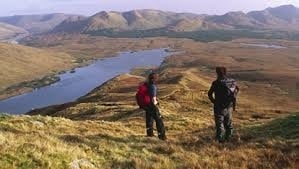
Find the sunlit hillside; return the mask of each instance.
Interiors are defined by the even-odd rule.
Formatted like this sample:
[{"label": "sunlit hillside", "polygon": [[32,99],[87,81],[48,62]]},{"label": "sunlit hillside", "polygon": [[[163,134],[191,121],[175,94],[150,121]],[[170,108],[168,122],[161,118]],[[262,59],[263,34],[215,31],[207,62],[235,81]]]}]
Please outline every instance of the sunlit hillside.
[{"label": "sunlit hillside", "polygon": [[47,75],[64,70],[72,66],[72,57],[64,53],[55,53],[55,52],[17,45],[2,43],[0,43],[0,64],[1,68],[0,73],[0,92],[1,92],[8,87],[21,82],[26,81],[30,81],[39,78],[41,78]]}]

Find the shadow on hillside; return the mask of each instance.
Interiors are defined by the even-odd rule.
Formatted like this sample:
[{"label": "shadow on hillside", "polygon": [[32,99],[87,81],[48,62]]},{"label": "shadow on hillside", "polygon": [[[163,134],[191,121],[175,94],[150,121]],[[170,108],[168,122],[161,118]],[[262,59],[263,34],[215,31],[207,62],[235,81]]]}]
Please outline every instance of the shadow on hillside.
[{"label": "shadow on hillside", "polygon": [[85,145],[92,148],[97,148],[100,143],[104,143],[113,144],[113,142],[117,143],[118,144],[126,144],[130,143],[131,144],[129,146],[133,149],[141,151],[148,144],[158,144],[159,140],[155,138],[148,138],[144,136],[135,135],[119,136],[115,136],[107,134],[97,134],[95,135],[89,135],[85,136],[75,135],[65,135],[58,137],[61,140],[67,143],[72,144],[80,144]]},{"label": "shadow on hillside", "polygon": [[[215,139],[215,130],[214,126],[211,126],[188,132],[183,132],[180,134],[176,135],[178,141],[177,145],[183,146],[186,149],[191,151],[194,150],[199,150],[205,147],[210,146],[216,146],[220,149],[224,147],[228,149],[233,150],[237,149],[244,145],[257,142],[263,144],[270,140],[294,140],[299,138],[299,113],[295,113],[283,118],[275,119],[267,123],[260,125],[247,127],[242,129],[239,125],[235,126],[235,130],[232,139],[228,142],[223,144],[219,144]],[[277,148],[282,148],[278,146]]]},{"label": "shadow on hillside", "polygon": [[55,113],[61,111],[62,111],[70,107],[72,107],[78,104],[75,102],[69,102],[71,103],[67,103],[59,105],[50,106],[43,108],[33,110],[26,113],[24,114],[29,115],[36,115],[51,116],[55,116]]},{"label": "shadow on hillside", "polygon": [[0,127],[0,131],[3,132],[7,132],[15,134],[20,134],[25,133],[23,131],[16,129],[12,126],[5,124],[1,124]]},{"label": "shadow on hillside", "polygon": [[189,132],[187,132],[177,135],[178,138],[181,138],[177,145],[184,147],[184,149],[188,150],[189,151],[199,150],[205,148],[205,147],[218,146],[219,148],[223,146],[222,145],[228,146],[228,144],[233,143],[234,145],[238,145],[240,144],[239,139],[239,135],[235,134],[229,143],[220,144],[216,141],[215,132],[215,127],[213,126],[208,126],[210,127],[203,128]]},{"label": "shadow on hillside", "polygon": [[111,121],[115,121],[126,120],[124,119],[129,120],[127,119],[132,118],[136,117],[134,118],[141,117],[143,114],[143,110],[139,109],[134,109],[136,110],[128,111],[118,112],[118,113],[111,116],[100,118],[98,119],[100,120]]},{"label": "shadow on hillside", "polygon": [[[129,120],[132,118],[136,118],[141,117],[143,113],[142,110],[139,109],[129,110],[130,111],[126,110],[116,109],[113,107],[106,106],[108,107],[100,112],[95,108],[92,108],[82,112],[75,114],[67,115],[64,117],[74,120],[97,120],[112,121],[110,122],[124,120]],[[113,112],[117,112],[118,113],[113,113]]]},{"label": "shadow on hillside", "polygon": [[254,138],[273,139],[277,138],[289,140],[292,139],[298,139],[299,137],[299,113],[295,113],[286,117],[273,120],[270,122],[265,124],[252,127],[248,128],[243,131],[244,135],[244,140],[249,141],[256,139]]},{"label": "shadow on hillside", "polygon": [[[14,126],[8,124],[4,124],[0,123],[0,132],[11,132],[9,133],[20,134],[24,132],[18,129],[14,128]],[[0,114],[0,122],[5,121],[6,121],[12,118],[13,117],[5,114]]]}]

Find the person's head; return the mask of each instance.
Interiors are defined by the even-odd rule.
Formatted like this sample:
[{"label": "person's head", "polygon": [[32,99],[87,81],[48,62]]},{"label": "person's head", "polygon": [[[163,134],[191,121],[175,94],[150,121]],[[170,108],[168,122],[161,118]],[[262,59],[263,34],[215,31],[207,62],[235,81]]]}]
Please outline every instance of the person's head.
[{"label": "person's head", "polygon": [[217,78],[222,78],[226,77],[227,69],[224,67],[216,67],[216,70]]},{"label": "person's head", "polygon": [[157,83],[158,79],[158,74],[156,73],[150,73],[148,77],[148,79],[149,83],[153,83],[153,84]]}]

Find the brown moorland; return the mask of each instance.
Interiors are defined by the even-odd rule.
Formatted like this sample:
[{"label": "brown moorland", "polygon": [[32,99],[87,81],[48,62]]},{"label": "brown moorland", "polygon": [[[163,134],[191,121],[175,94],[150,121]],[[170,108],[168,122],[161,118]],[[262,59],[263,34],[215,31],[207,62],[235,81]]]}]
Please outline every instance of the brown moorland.
[{"label": "brown moorland", "polygon": [[[160,108],[165,120],[168,134],[168,141],[164,142],[144,137],[144,113],[135,106],[134,96],[138,84],[144,80],[144,71],[139,70],[114,78],[75,102],[33,111],[28,114],[35,115],[39,114],[67,118],[74,121],[64,122],[70,125],[67,127],[59,125],[64,129],[60,135],[54,137],[54,141],[64,136],[59,142],[66,146],[74,145],[85,148],[79,148],[78,152],[84,150],[85,154],[66,159],[67,165],[72,165],[76,162],[95,167],[114,168],[275,168],[279,167],[286,168],[295,168],[298,164],[298,112],[298,100],[296,84],[298,80],[297,42],[274,41],[257,41],[242,39],[231,42],[223,42],[203,43],[185,40],[175,47],[171,47],[184,52],[167,58],[158,70],[161,77],[159,85]],[[234,114],[234,119],[236,131],[231,143],[219,144],[214,141],[214,128],[212,106],[208,101],[207,91],[214,77],[214,68],[217,64],[229,67],[230,75],[238,80],[241,90],[238,103],[238,110]],[[262,48],[243,45],[245,43],[269,43],[288,47],[283,49]],[[42,121],[44,121],[44,117],[34,116]],[[71,127],[81,125],[76,129],[71,129]]]},{"label": "brown moorland", "polygon": [[[12,85],[20,83],[24,81],[29,81],[40,78],[49,74],[55,74],[55,73],[66,69],[72,66],[72,57],[66,53],[56,52],[18,45],[2,43],[0,43],[0,68],[1,66],[0,75],[0,92],[4,91],[7,88]],[[29,90],[27,89],[19,89],[22,90]]]},{"label": "brown moorland", "polygon": [[[99,58],[115,56],[118,52],[129,51],[134,51],[166,47],[177,42],[166,38],[160,39],[118,39],[98,37],[92,37],[84,35],[51,35],[47,36],[38,36],[33,39],[29,38],[29,42],[27,38],[26,44],[33,47],[27,47],[19,45],[3,44],[0,45],[1,68],[2,67],[0,74],[2,73],[0,87],[0,98],[4,98],[32,90],[35,84],[42,85],[53,78],[50,76],[54,76],[59,73],[77,67],[85,65]],[[21,85],[25,83],[27,85]],[[181,40],[176,40],[180,42]]]}]

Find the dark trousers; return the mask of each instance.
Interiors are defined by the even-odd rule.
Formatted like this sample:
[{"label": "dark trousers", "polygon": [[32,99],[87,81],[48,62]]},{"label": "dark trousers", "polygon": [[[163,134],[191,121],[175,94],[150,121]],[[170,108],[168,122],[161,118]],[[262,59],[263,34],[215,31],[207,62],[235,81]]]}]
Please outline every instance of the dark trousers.
[{"label": "dark trousers", "polygon": [[151,105],[143,108],[146,112],[146,128],[147,136],[154,136],[153,129],[153,121],[155,120],[157,130],[158,134],[158,136],[160,139],[164,139],[165,137],[165,129],[162,117],[161,116],[160,112],[157,106],[153,105]]},{"label": "dark trousers", "polygon": [[222,108],[218,106],[214,106],[214,112],[216,128],[216,136],[217,140],[221,142],[229,139],[232,135],[233,131],[232,118],[233,106],[229,106],[228,108]]}]

